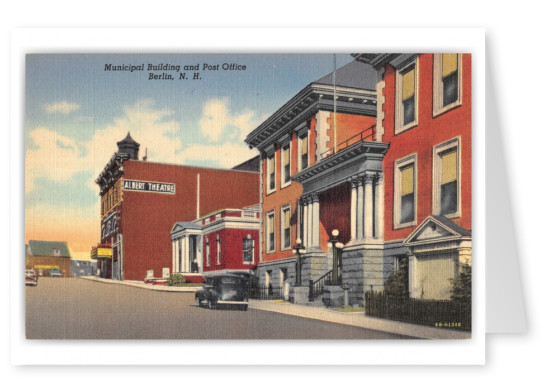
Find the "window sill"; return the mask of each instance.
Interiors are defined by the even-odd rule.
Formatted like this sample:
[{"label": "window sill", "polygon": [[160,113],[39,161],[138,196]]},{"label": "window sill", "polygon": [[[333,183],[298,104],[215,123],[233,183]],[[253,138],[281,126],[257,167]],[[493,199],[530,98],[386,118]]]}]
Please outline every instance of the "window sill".
[{"label": "window sill", "polygon": [[400,128],[395,129],[394,134],[397,135],[413,128],[417,126],[418,124],[418,122],[416,121]]},{"label": "window sill", "polygon": [[282,189],[290,186],[291,185],[291,181],[287,182],[281,185],[280,189]]},{"label": "window sill", "polygon": [[414,221],[406,223],[396,224],[398,223],[394,222],[394,226],[393,229],[398,230],[396,229],[401,229],[409,227],[416,226],[417,224],[415,219]]},{"label": "window sill", "polygon": [[459,100],[446,106],[435,110],[433,110],[433,118],[435,118],[457,107],[458,107],[462,106],[462,102]]}]

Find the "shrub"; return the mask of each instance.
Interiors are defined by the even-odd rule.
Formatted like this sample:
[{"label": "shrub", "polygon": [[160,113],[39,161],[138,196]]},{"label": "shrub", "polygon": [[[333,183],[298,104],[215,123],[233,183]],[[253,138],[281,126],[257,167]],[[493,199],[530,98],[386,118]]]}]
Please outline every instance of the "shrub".
[{"label": "shrub", "polygon": [[407,258],[399,260],[399,267],[397,271],[392,274],[384,284],[384,292],[388,297],[397,299],[400,298],[405,299],[409,298],[409,286],[408,267]]},{"label": "shrub", "polygon": [[457,279],[453,280],[452,279],[451,299],[460,303],[467,304],[471,304],[471,265],[464,265]]},{"label": "shrub", "polygon": [[186,283],[185,282],[185,279],[183,275],[175,273],[176,274],[172,274],[167,280],[167,285],[170,286],[175,286]]}]

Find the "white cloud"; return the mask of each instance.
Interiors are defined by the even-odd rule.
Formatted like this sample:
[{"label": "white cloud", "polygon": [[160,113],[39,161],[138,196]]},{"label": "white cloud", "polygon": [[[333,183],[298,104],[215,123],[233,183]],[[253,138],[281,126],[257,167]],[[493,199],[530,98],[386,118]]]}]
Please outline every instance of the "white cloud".
[{"label": "white cloud", "polygon": [[239,131],[239,136],[242,141],[248,133],[253,130],[256,124],[255,119],[255,113],[251,110],[246,110],[238,115],[231,114],[228,107],[229,103],[229,98],[216,98],[208,101],[203,105],[202,114],[200,121],[200,131],[209,141],[218,142],[225,129],[229,126],[236,127]]},{"label": "white cloud", "polygon": [[60,102],[56,102],[49,104],[44,105],[44,109],[47,113],[51,114],[55,113],[68,114],[74,111],[77,111],[80,107],[80,105],[76,103],[73,103],[65,101],[58,101]]},{"label": "white cloud", "polygon": [[[178,150],[182,148],[180,138],[174,138],[174,134],[180,129],[180,124],[169,117],[174,114],[169,110],[155,109],[151,100],[137,101],[133,106],[124,107],[124,115],[116,119],[111,125],[96,131],[92,139],[84,145],[88,152],[85,158],[87,164],[92,171],[95,179],[100,173],[117,148],[117,143],[130,133],[132,138],[140,144],[140,159],[144,156],[147,147],[148,160],[157,162],[174,163],[178,162]],[[91,180],[92,186],[96,185]]]},{"label": "white cloud", "polygon": [[[148,161],[179,164],[196,164],[200,160],[225,168],[230,168],[255,156],[258,152],[249,149],[243,141],[245,137],[255,126],[253,121],[256,117],[252,111],[248,110],[233,116],[228,109],[228,99],[212,99],[204,105],[203,111],[205,115],[200,121],[200,130],[211,144],[194,144],[183,146],[178,136],[182,130],[180,123],[173,119],[174,113],[169,110],[156,108],[151,100],[140,100],[133,105],[125,107],[121,116],[113,120],[111,124],[95,131],[91,140],[84,142],[78,142],[46,128],[36,128],[29,133],[36,148],[26,151],[26,193],[33,191],[36,178],[42,177],[58,182],[66,182],[79,172],[89,171],[91,175],[87,182],[89,189],[98,190],[95,180],[117,149],[116,143],[121,140],[130,132],[133,139],[140,143],[140,159],[144,156],[147,147]],[[227,126],[234,126],[239,131],[231,133],[231,139],[221,141],[221,134]]]},{"label": "white cloud", "polygon": [[33,190],[36,178],[41,177],[57,181],[67,181],[76,173],[82,171],[82,159],[79,155],[78,145],[71,139],[45,128],[36,128],[29,133],[33,143],[38,148],[26,150],[26,156],[25,179],[26,193]]}]

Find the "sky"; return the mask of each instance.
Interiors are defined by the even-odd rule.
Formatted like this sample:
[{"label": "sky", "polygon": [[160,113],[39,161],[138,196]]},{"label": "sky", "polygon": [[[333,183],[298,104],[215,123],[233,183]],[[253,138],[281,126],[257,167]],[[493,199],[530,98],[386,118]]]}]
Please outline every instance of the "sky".
[{"label": "sky", "polygon": [[[89,259],[90,248],[100,240],[100,205],[99,188],[94,181],[117,149],[116,142],[122,140],[128,132],[140,145],[140,159],[147,152],[148,161],[218,168],[230,168],[256,155],[243,141],[247,135],[305,86],[331,72],[334,66],[334,54],[75,54],[28,54],[26,58],[25,87],[25,241],[34,240],[67,241],[73,259]],[[336,54],[336,62],[339,67],[352,61],[350,54]]]}]

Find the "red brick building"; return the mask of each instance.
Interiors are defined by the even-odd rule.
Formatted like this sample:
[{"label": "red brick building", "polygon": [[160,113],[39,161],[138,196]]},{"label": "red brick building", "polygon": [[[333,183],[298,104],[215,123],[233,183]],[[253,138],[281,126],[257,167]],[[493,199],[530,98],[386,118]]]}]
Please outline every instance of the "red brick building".
[{"label": "red brick building", "polygon": [[171,235],[172,243],[172,271],[188,275],[195,273],[208,275],[222,272],[247,271],[255,268],[259,260],[259,235],[260,215],[258,205],[241,209],[226,209],[212,212],[192,222],[178,222],[174,224]]},{"label": "red brick building", "polygon": [[[357,61],[347,65],[305,87],[246,137],[245,142],[261,152],[261,209],[262,215],[261,236],[262,254],[258,272],[261,285],[279,288],[295,282],[297,260],[292,250],[298,238],[305,247],[300,283],[307,287],[310,280],[316,280],[330,272],[332,267],[331,252],[327,245],[332,231],[338,229],[340,242],[355,244],[364,239],[364,232],[357,229],[357,221],[365,222],[372,228],[382,216],[382,194],[379,179],[382,172],[382,158],[388,146],[378,141],[375,127],[377,107],[376,83],[378,73],[370,66]],[[377,231],[368,240],[382,243],[382,230],[377,224]],[[365,213],[363,199],[364,187],[370,198]],[[358,208],[357,188],[361,188],[361,207]]]},{"label": "red brick building", "polygon": [[[410,297],[430,299],[446,299],[450,297],[450,280],[456,278],[462,266],[471,262],[471,64],[469,54],[383,54],[355,54],[355,61],[307,86],[246,137],[246,142],[260,151],[262,158],[261,165],[262,257],[258,268],[261,285],[279,287],[294,281],[298,262],[292,251],[297,238],[305,245],[300,284],[308,285],[309,280],[320,282],[334,270],[328,244],[331,232],[337,229],[342,255],[342,263],[338,265],[338,285],[347,286],[350,304],[363,305],[366,290],[383,290],[385,282],[403,261],[408,264]],[[331,288],[335,303],[342,302],[338,288]]]},{"label": "red brick building", "polygon": [[378,132],[382,137],[382,141],[390,145],[383,161],[383,172],[385,192],[384,238],[385,242],[384,261],[387,276],[401,259],[409,261],[410,297],[433,299],[449,299],[450,279],[456,278],[462,265],[471,263],[471,77],[471,54],[364,54],[357,58],[374,66],[382,75],[378,85],[381,96],[378,114]]},{"label": "red brick building", "polygon": [[[116,279],[141,280],[145,278],[148,270],[152,270],[155,277],[172,272],[172,248],[170,236],[175,221],[192,221],[210,211],[228,208],[241,208],[258,203],[259,178],[257,173],[243,171],[202,168],[152,162],[138,159],[139,145],[128,134],[126,138],[118,143],[118,152],[113,155],[96,181],[100,187],[101,205],[101,247],[92,250],[92,257],[97,259],[102,277]],[[110,247],[111,251],[100,248]]]}]

